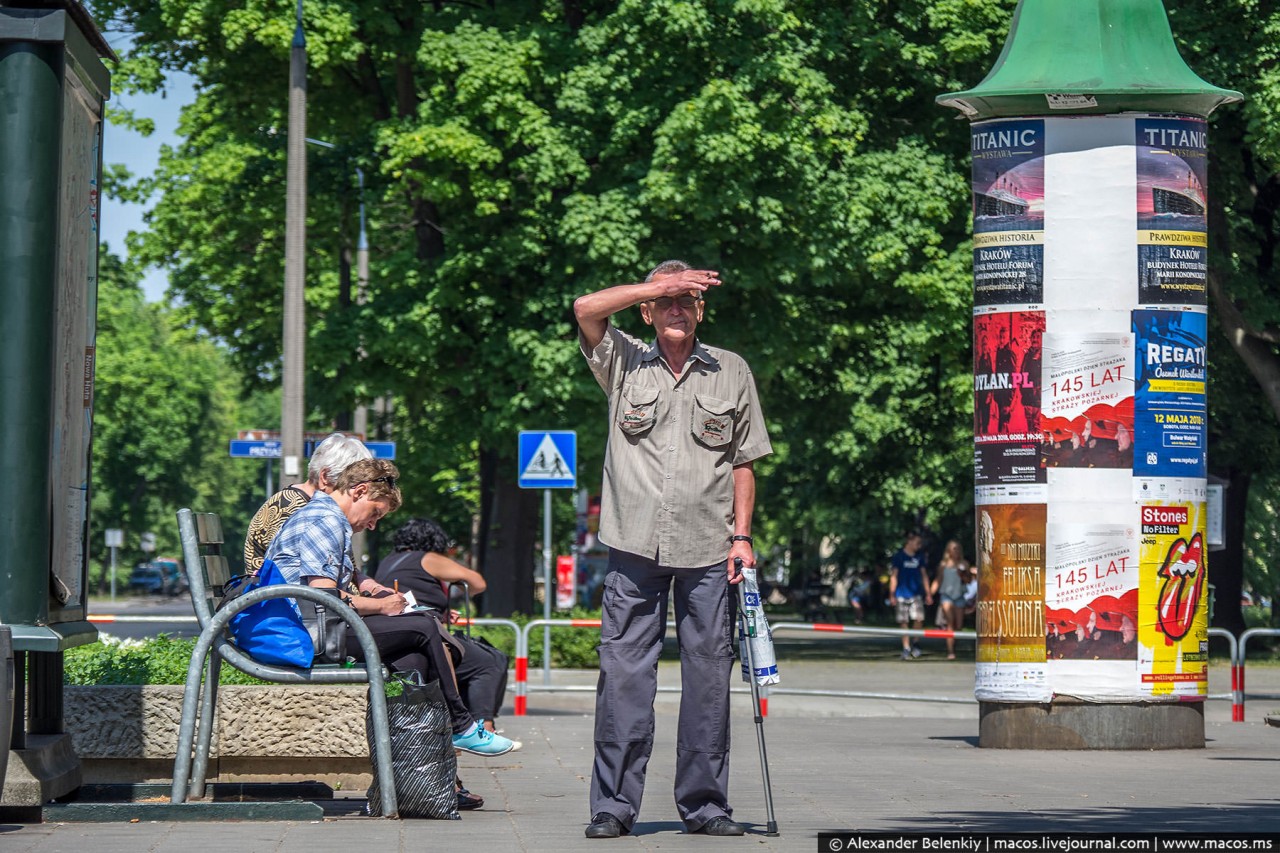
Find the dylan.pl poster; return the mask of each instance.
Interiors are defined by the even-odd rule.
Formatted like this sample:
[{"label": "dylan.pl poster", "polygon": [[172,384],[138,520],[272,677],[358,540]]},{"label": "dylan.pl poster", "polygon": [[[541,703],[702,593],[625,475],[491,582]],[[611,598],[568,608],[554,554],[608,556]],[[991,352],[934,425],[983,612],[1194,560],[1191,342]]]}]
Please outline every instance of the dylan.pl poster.
[{"label": "dylan.pl poster", "polygon": [[1138,603],[1138,671],[1144,693],[1153,697],[1170,696],[1204,696],[1207,692],[1208,619],[1207,614],[1207,547],[1205,543],[1205,503],[1195,501],[1151,501],[1141,505],[1141,590]]},{"label": "dylan.pl poster", "polygon": [[1040,463],[1041,366],[1043,358],[1044,311],[1017,311],[975,315],[974,319],[975,465],[976,486],[1045,482],[1045,473]]},{"label": "dylan.pl poster", "polygon": [[1133,459],[1134,399],[1133,337],[1126,334],[1067,335],[1050,333],[1045,335],[1045,359],[1043,377],[1042,414],[1043,452],[1045,467],[1131,469]]},{"label": "dylan.pl poster", "polygon": [[1132,313],[1138,375],[1135,396],[1134,415],[1136,435],[1135,444],[1134,475],[1142,477],[1204,478],[1206,474],[1207,416],[1206,379],[1206,349],[1207,315],[1201,312],[1139,309]]},{"label": "dylan.pl poster", "polygon": [[1196,117],[1139,118],[1135,122],[1137,158],[1137,223],[1139,304],[1207,305],[1207,273],[1206,182],[1207,166],[1206,123]]},{"label": "dylan.pl poster", "polygon": [[1015,119],[984,122],[973,125],[971,133],[974,234],[974,305],[979,306],[1040,304],[1044,299],[1044,120]]},{"label": "dylan.pl poster", "polygon": [[1048,701],[1051,697],[1046,671],[1045,582],[1045,543],[1047,512],[1046,504],[991,504],[977,508],[979,593],[976,616],[977,652],[975,695],[981,701]]}]

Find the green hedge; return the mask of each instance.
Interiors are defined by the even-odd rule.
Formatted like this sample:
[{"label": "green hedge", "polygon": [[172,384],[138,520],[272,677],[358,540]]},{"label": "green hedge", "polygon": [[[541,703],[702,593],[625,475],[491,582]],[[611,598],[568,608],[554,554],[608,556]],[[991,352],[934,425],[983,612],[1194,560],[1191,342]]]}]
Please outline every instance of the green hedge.
[{"label": "green hedge", "polygon": [[[96,685],[185,684],[188,664],[194,654],[195,640],[161,636],[145,640],[119,640],[108,637],[97,643],[70,649],[65,656],[65,683],[73,685]],[[595,649],[599,639],[599,629],[583,628],[552,628],[552,662],[556,668],[595,669],[599,665]],[[509,656],[514,667],[515,635],[509,628],[494,626],[474,626],[471,631],[472,637],[482,637]],[[265,684],[227,665],[221,668],[220,684]],[[530,638],[530,666],[542,667],[542,633],[535,629]],[[557,614],[556,618],[600,619],[600,612],[577,608],[567,614]],[[511,619],[522,627],[534,617],[517,614]]]},{"label": "green hedge", "polygon": [[[180,685],[185,683],[188,666],[194,654],[195,640],[162,636],[145,640],[119,640],[109,637],[96,643],[71,649],[65,653],[65,683],[72,685]],[[261,684],[266,683],[242,673],[231,666],[223,665],[219,684]]]}]

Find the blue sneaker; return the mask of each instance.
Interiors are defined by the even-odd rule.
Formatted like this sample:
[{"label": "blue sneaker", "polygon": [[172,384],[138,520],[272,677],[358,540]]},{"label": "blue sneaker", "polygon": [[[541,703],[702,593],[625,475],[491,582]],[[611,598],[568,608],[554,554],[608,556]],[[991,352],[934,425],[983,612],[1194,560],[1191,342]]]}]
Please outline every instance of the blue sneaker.
[{"label": "blue sneaker", "polygon": [[[512,739],[511,741],[513,745],[511,751],[519,751],[522,747],[522,742],[517,740]],[[478,718],[476,722],[481,728],[485,728],[486,718]],[[495,728],[492,733],[496,735],[503,734],[503,730]]]},{"label": "blue sneaker", "polygon": [[483,756],[495,756],[502,755],[511,751],[516,747],[512,740],[489,732],[482,727],[477,725],[468,733],[453,735],[452,742],[455,749]]}]

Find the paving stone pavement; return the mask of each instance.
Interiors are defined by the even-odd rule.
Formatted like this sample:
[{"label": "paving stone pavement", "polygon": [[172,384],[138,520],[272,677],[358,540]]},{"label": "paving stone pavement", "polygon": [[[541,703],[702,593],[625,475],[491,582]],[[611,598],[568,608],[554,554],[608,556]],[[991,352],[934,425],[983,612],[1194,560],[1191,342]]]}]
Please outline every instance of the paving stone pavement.
[{"label": "paving stone pavement", "polygon": [[[734,697],[732,796],[736,818],[752,826],[747,838],[715,839],[683,834],[671,799],[676,695],[659,694],[656,740],[644,804],[634,834],[618,840],[584,839],[591,758],[591,694],[586,692],[530,694],[528,717],[501,719],[507,734],[524,742],[522,751],[494,759],[464,756],[459,763],[469,789],[485,797],[487,806],[454,822],[338,818],[315,822],[139,823],[0,825],[1,853],[183,853],[215,847],[255,853],[449,850],[454,851],[696,850],[814,851],[820,831],[969,832],[1001,831],[1206,832],[1250,831],[1280,833],[1276,780],[1280,765],[1280,731],[1262,722],[1280,700],[1253,699],[1246,723],[1231,723],[1229,702],[1211,699],[1206,708],[1206,748],[1197,750],[1081,752],[978,749],[976,703],[914,702],[900,699],[773,695],[765,729],[779,837],[765,837],[765,810],[755,728],[746,694]],[[866,660],[784,663],[783,678],[791,687],[961,699],[972,694],[972,662]],[[1280,669],[1255,667],[1249,670],[1250,692],[1280,696]],[[592,673],[555,673],[556,685],[589,687]],[[660,683],[676,684],[676,669],[663,662]],[[1211,676],[1210,693],[1225,691],[1223,670]]]}]

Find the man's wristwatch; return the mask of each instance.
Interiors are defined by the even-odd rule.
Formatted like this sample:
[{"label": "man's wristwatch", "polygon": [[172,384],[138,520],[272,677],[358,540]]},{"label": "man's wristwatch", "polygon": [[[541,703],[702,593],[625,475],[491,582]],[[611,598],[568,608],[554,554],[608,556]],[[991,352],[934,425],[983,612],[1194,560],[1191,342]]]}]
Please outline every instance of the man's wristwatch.
[{"label": "man's wristwatch", "polygon": [[750,535],[736,534],[730,537],[730,542],[738,542],[740,541],[748,543],[750,545],[754,545],[753,539]]}]

